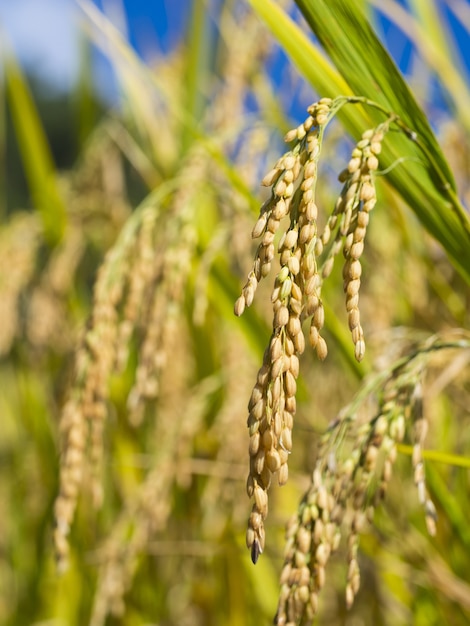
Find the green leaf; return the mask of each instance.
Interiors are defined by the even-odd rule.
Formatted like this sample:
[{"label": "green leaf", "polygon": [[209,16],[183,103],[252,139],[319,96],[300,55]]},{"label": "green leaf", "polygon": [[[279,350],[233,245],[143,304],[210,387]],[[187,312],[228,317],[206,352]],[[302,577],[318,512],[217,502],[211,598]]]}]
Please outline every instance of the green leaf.
[{"label": "green leaf", "polygon": [[[193,2],[191,19],[188,26],[188,52],[186,56],[187,67],[186,72],[187,77],[186,88],[186,110],[196,122],[200,122],[204,111],[204,102],[208,88],[211,42],[209,24],[209,13],[204,2]],[[192,137],[190,129],[185,127],[183,137],[183,149],[187,149],[191,145]]]},{"label": "green leaf", "polygon": [[[455,193],[455,182],[449,166],[444,157],[427,119],[388,53],[378,39],[365,17],[353,2],[345,0],[325,1],[297,0],[298,5],[318,39],[340,72],[354,92],[377,102],[400,116],[404,123],[416,132],[421,146],[421,153],[403,136],[397,135],[386,143],[392,145],[384,156],[383,164],[387,167],[399,158],[406,158],[406,164],[393,168],[388,177],[393,185],[409,205],[425,227],[443,246],[463,276],[470,282],[470,221]],[[373,119],[380,119],[372,114]]]},{"label": "green leaf", "polygon": [[5,80],[7,99],[11,113],[19,147],[22,158],[29,187],[33,202],[41,216],[45,238],[52,246],[60,241],[66,225],[66,211],[58,187],[55,167],[44,130],[28,86],[20,68],[10,51],[5,64]]},{"label": "green leaf", "polygon": [[[399,115],[405,125],[417,133],[417,142],[401,133],[389,134],[380,165],[385,169],[393,165],[387,178],[415,213],[425,228],[439,241],[462,276],[470,284],[470,221],[456,194],[454,178],[434,135],[427,119],[389,55],[380,42],[356,2],[341,0],[297,0],[298,5],[317,38],[338,69],[342,80],[322,58],[315,46],[309,42],[298,26],[270,0],[249,0],[250,4],[265,21],[305,77],[321,95],[332,96],[355,94],[376,102],[386,110]],[[357,138],[360,132],[384,119],[384,114],[373,110],[366,111],[369,121],[365,126],[363,115],[353,114],[344,106],[339,116],[346,129]]]},{"label": "green leaf", "polygon": [[[272,0],[248,0],[249,4],[263,20],[298,70],[321,96],[334,98],[339,95],[354,95],[347,83],[327,60],[322,53],[308,38],[295,22]],[[358,134],[363,126],[366,119],[358,110],[343,108],[339,115],[347,130],[352,134]]]},{"label": "green leaf", "polygon": [[[462,468],[470,469],[470,458],[465,456],[448,453],[437,450],[423,450],[422,453],[423,458],[428,460],[442,463]],[[399,444],[396,449],[405,454],[412,455],[413,449],[411,445]]]},{"label": "green leaf", "polygon": [[370,24],[354,2],[343,0],[314,0],[295,0],[313,31],[352,91],[357,95],[365,96],[381,104],[399,115],[407,125],[417,132],[433,152],[437,163],[454,190],[455,184],[451,171],[438,145],[427,119],[389,54],[380,42]]}]

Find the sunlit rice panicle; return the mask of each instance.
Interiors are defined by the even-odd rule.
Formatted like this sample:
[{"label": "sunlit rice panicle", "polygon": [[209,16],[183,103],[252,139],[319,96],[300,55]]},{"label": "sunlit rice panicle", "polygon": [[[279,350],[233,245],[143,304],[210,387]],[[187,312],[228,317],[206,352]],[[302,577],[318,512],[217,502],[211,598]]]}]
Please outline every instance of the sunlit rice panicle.
[{"label": "sunlit rice panicle", "polygon": [[92,312],[75,357],[75,379],[64,407],[61,418],[61,450],[59,490],[54,507],[55,523],[54,539],[57,559],[60,567],[65,568],[67,559],[67,538],[85,472],[90,472],[90,480],[86,487],[90,490],[94,506],[99,507],[103,499],[102,482],[103,432],[108,411],[109,381],[111,373],[115,371],[120,337],[119,330],[120,309],[128,277],[127,273],[135,236],[140,230],[136,229],[131,236],[125,237],[109,250],[98,272],[94,288]]},{"label": "sunlit rice panicle", "polygon": [[[369,130],[363,133],[362,138],[355,147],[347,167],[340,175],[340,181],[345,182],[331,219],[339,221],[337,239],[332,248],[333,253],[337,253],[339,237],[343,238],[343,253],[345,260],[343,268],[344,290],[346,297],[346,308],[348,315],[348,322],[355,348],[355,356],[358,361],[362,360],[365,352],[365,346],[364,335],[360,320],[359,301],[359,292],[362,270],[360,259],[364,250],[364,242],[369,222],[369,215],[376,203],[376,195],[374,179],[374,174],[379,164],[377,156],[381,150],[381,144],[385,133],[388,129],[388,123],[384,123],[374,130]],[[331,227],[328,223],[321,240],[325,246],[331,231]],[[328,260],[324,266],[328,269]]]},{"label": "sunlit rice panicle", "polygon": [[[253,509],[248,522],[247,543],[255,563],[264,548],[265,539],[264,522],[268,512],[268,492],[273,474],[277,475],[279,484],[284,485],[288,476],[288,457],[292,448],[292,432],[296,403],[296,382],[299,372],[299,357],[305,349],[305,339],[301,324],[303,315],[313,315],[318,332],[323,325],[323,310],[319,294],[320,283],[315,256],[315,246],[317,231],[317,209],[314,196],[318,159],[320,154],[322,127],[326,122],[331,101],[324,100],[309,109],[310,115],[302,125],[287,134],[286,141],[295,141],[294,147],[281,158],[263,180],[263,185],[271,187],[271,196],[264,204],[252,234],[254,238],[261,238],[253,268],[235,306],[235,315],[241,315],[245,307],[251,305],[259,281],[269,273],[276,253],[275,239],[284,218],[290,218],[277,244],[280,266],[272,293],[273,313],[273,330],[248,407],[250,469],[247,485],[248,496],[254,497]],[[326,357],[326,345],[320,337],[317,341],[317,352],[320,358]]]},{"label": "sunlit rice panicle", "polygon": [[354,467],[351,477],[354,481],[348,486],[349,494],[345,501],[345,509],[350,507],[353,512],[348,529],[348,570],[346,592],[346,604],[350,608],[359,589],[360,577],[357,555],[359,535],[373,518],[374,512],[385,497],[392,473],[397,454],[397,444],[401,444],[408,430],[415,443],[412,459],[419,500],[424,507],[427,526],[430,534],[434,534],[436,516],[434,506],[425,489],[423,464],[421,454],[422,439],[425,434],[425,421],[422,414],[422,377],[426,359],[418,356],[392,372],[384,384],[376,416],[358,428],[350,459],[354,459]]},{"label": "sunlit rice panicle", "polygon": [[428,533],[433,537],[436,532],[436,528],[437,512],[434,504],[429,496],[426,486],[424,460],[422,454],[423,445],[428,429],[428,422],[423,410],[423,398],[424,398],[422,381],[418,380],[410,393],[409,408],[410,418],[412,422],[412,440],[413,446],[412,459],[412,463],[414,475],[414,481],[417,489],[419,502],[423,506],[425,513],[425,517]]},{"label": "sunlit rice panicle", "polygon": [[[290,216],[290,227],[285,232],[286,241],[281,239],[279,246],[286,244],[284,249],[279,251],[284,253],[284,264],[294,276],[298,276],[305,254],[313,253],[312,241],[316,236],[317,209],[314,200],[314,190],[321,145],[322,128],[316,124],[316,119],[311,114],[303,124],[286,134],[286,141],[295,141],[294,147],[281,158],[264,178],[261,184],[271,188],[271,195],[262,206],[258,220],[253,228],[252,235],[254,239],[261,238],[253,266],[242,292],[235,305],[235,315],[241,315],[246,307],[252,304],[256,289],[261,279],[269,274],[275,254],[275,237],[281,222],[286,216]],[[320,118],[326,123],[326,112],[332,102],[326,99],[317,105],[312,105],[309,110],[314,115],[318,106]],[[303,289],[300,276],[296,282]],[[287,262],[290,257],[298,258],[290,261],[291,269]],[[311,272],[311,258],[307,275]]]},{"label": "sunlit rice panicle", "polygon": [[[139,244],[141,261],[139,265],[142,273],[141,286],[138,290],[141,298],[134,298],[136,305],[140,304],[142,311],[138,319],[139,325],[144,331],[138,355],[135,381],[129,393],[127,403],[129,422],[136,427],[142,422],[146,405],[157,398],[160,388],[161,373],[171,360],[171,343],[176,332],[175,322],[184,305],[185,289],[191,268],[191,262],[197,243],[197,237],[192,220],[192,194],[197,191],[199,182],[204,180],[207,164],[197,151],[188,161],[184,169],[185,183],[174,194],[166,221],[157,225],[150,212],[147,220],[149,224],[149,232],[145,237],[148,243]],[[134,329],[136,325],[135,321],[125,321],[129,328]],[[129,301],[125,309],[129,311]]]},{"label": "sunlit rice panicle", "polygon": [[[319,593],[325,582],[325,570],[330,554],[339,548],[342,536],[345,540],[347,566],[345,598],[347,607],[351,608],[360,586],[360,571],[358,557],[359,538],[373,520],[375,510],[385,498],[397,455],[397,446],[409,435],[413,443],[412,464],[419,502],[423,506],[428,530],[431,535],[435,533],[436,510],[425,488],[424,467],[421,449],[427,428],[422,406],[423,388],[422,378],[434,350],[441,350],[442,343],[435,337],[432,342],[425,343],[409,356],[399,360],[398,364],[390,366],[385,377],[382,373],[375,374],[376,384],[365,381],[369,389],[368,394],[361,394],[343,409],[323,436],[310,487],[300,503],[297,514],[288,522],[284,566],[281,574],[279,602],[275,622],[279,626],[302,623],[313,618],[317,610]],[[368,408],[368,417],[360,416],[360,407]],[[448,347],[455,348],[457,344],[448,343]],[[378,399],[376,403],[371,402],[373,395]]]},{"label": "sunlit rice panicle", "polygon": [[[57,558],[60,566],[64,568],[67,558],[67,538],[85,472],[90,472],[89,488],[96,508],[100,506],[103,498],[102,487],[103,434],[108,414],[111,375],[120,373],[127,365],[129,349],[133,341],[139,339],[135,382],[127,397],[128,419],[136,427],[142,420],[145,406],[158,395],[160,375],[165,368],[169,369],[168,358],[176,332],[175,323],[182,308],[185,295],[185,288],[197,239],[191,218],[191,194],[195,187],[182,186],[173,194],[166,214],[172,218],[159,221],[159,208],[152,203],[142,206],[126,224],[118,240],[107,254],[98,272],[95,286],[92,312],[80,346],[76,353],[75,378],[62,414],[62,448],[59,492],[55,505],[55,541]],[[201,164],[198,157],[186,164],[187,183],[192,177],[193,173],[198,180]]]},{"label": "sunlit rice panicle", "polygon": [[142,314],[142,309],[146,304],[145,294],[154,281],[157,265],[156,260],[154,236],[155,226],[158,214],[154,207],[150,206],[143,211],[141,227],[135,238],[134,251],[133,257],[127,268],[126,287],[125,299],[122,317],[119,322],[117,346],[118,350],[116,357],[117,361],[117,370],[125,367],[127,360],[129,343],[138,321]]},{"label": "sunlit rice panicle", "polygon": [[61,425],[61,431],[62,439],[67,442],[62,455],[59,482],[59,492],[54,505],[55,526],[53,535],[56,557],[59,571],[63,571],[67,565],[69,551],[68,536],[74,515],[84,470],[84,459],[87,436],[86,424],[77,401],[71,399],[63,409]]},{"label": "sunlit rice panicle", "polygon": [[89,486],[95,506],[100,507],[102,500],[101,469],[103,450],[103,430],[107,414],[108,380],[115,364],[117,328],[117,310],[122,294],[123,274],[113,275],[113,280],[110,285],[110,268],[113,264],[115,251],[110,251],[99,271],[94,291],[94,306],[89,328],[85,333],[80,347],[77,351],[75,369],[76,383],[62,412],[61,423],[62,445],[59,482],[59,491],[54,507],[56,526],[54,536],[57,560],[61,568],[66,567],[67,553],[67,539],[86,465],[87,458],[91,467],[91,480]]},{"label": "sunlit rice panicle", "polygon": [[280,580],[281,587],[277,612],[274,622],[277,626],[285,626],[298,623],[303,619],[312,620],[318,609],[318,596],[326,581],[326,566],[331,554],[338,549],[341,537],[340,526],[342,510],[338,507],[333,494],[334,475],[327,471],[323,474],[317,469],[313,472],[312,485],[302,500],[298,512],[287,524],[285,558]]},{"label": "sunlit rice panicle", "polygon": [[[146,432],[150,434],[148,462],[150,468],[143,482],[139,484],[127,495],[118,520],[99,551],[99,573],[90,626],[103,626],[108,615],[121,616],[125,609],[125,594],[132,585],[140,555],[149,551],[151,540],[160,535],[163,544],[168,538],[168,519],[172,511],[172,491],[177,484],[180,489],[192,478],[187,468],[190,463],[196,433],[201,432],[209,400],[214,391],[220,387],[220,379],[216,376],[207,376],[187,394],[192,381],[188,380],[192,355],[188,349],[189,334],[185,323],[182,305],[188,268],[186,255],[182,253],[178,264],[177,259],[180,244],[188,252],[188,238],[193,237],[192,228],[187,228],[181,220],[186,209],[176,201],[181,198],[178,193],[173,199],[173,227],[178,236],[170,242],[163,263],[157,260],[158,280],[155,291],[149,294],[151,301],[144,343],[148,347],[152,341],[154,350],[158,350],[158,363],[146,362],[150,355],[139,352],[139,368],[144,363],[149,369],[141,375],[142,393],[146,393],[146,385],[153,380],[158,380],[158,395],[144,395],[139,399],[138,407],[146,408]],[[129,395],[128,399],[129,419],[135,428],[142,417],[131,404]],[[148,411],[156,400],[158,404],[156,410]],[[155,329],[151,325],[160,321],[162,326]],[[168,229],[162,236],[170,237]]]},{"label": "sunlit rice panicle", "polygon": [[271,188],[271,194],[263,205],[252,233],[252,238],[261,239],[251,271],[233,310],[238,317],[253,301],[258,284],[270,272],[277,250],[280,266],[272,293],[273,313],[273,333],[249,404],[250,468],[247,489],[255,501],[248,525],[247,542],[255,562],[264,546],[264,522],[268,506],[267,494],[273,473],[277,473],[281,485],[287,480],[287,458],[292,442],[292,428],[296,405],[295,401],[296,381],[299,371],[299,357],[305,349],[305,339],[302,329],[303,320],[310,318],[309,341],[321,361],[327,356],[327,345],[322,333],[325,317],[321,293],[323,281],[330,275],[336,255],[342,248],[345,259],[343,274],[349,325],[355,347],[356,360],[362,360],[365,346],[358,305],[361,270],[360,258],[364,248],[364,240],[370,213],[376,202],[374,177],[383,138],[390,122],[365,132],[353,152],[347,168],[340,177],[344,185],[340,197],[320,234],[317,227],[318,208],[315,202],[315,188],[324,127],[328,122],[334,102],[328,99],[323,99],[308,108],[309,116],[304,123],[287,133],[285,140],[293,143],[293,147],[278,160],[262,181],[263,185]]},{"label": "sunlit rice panicle", "polygon": [[[274,474],[282,486],[287,480],[295,412],[299,358],[306,347],[302,323],[309,319],[309,342],[321,360],[327,356],[327,345],[322,335],[325,319],[322,291],[323,282],[330,276],[339,252],[344,253],[343,282],[349,327],[354,345],[355,358],[361,362],[365,353],[365,343],[359,308],[359,293],[362,271],[361,261],[370,215],[376,204],[375,182],[383,140],[390,126],[398,120],[393,114],[375,129],[365,131],[353,151],[347,167],[339,176],[343,188],[333,210],[320,230],[315,195],[318,164],[325,125],[346,100],[339,97],[336,101],[324,99],[308,108],[309,116],[304,123],[287,133],[285,140],[292,143],[291,149],[278,160],[261,183],[272,190],[261,209],[251,237],[260,241],[251,271],[233,310],[238,317],[252,304],[259,282],[269,274],[278,254],[279,266],[272,293],[273,314],[272,333],[248,406],[250,468],[247,483],[247,493],[254,501],[245,540],[255,564],[265,547],[265,520],[268,513],[268,491]],[[399,445],[412,431],[414,480],[430,534],[435,532],[436,510],[426,491],[422,447],[427,428],[422,405],[422,379],[430,354],[439,342],[435,337],[429,344],[422,346],[391,368],[387,376],[381,374],[341,412],[322,438],[310,488],[302,500],[297,513],[289,523],[278,607],[275,622],[278,626],[290,626],[313,619],[318,607],[318,595],[324,585],[326,568],[331,553],[337,550],[343,536],[347,547],[346,606],[351,608],[360,586],[360,570],[358,556],[359,537],[373,520],[375,510],[386,496]]]},{"label": "sunlit rice panicle", "polygon": [[94,290],[94,305],[91,320],[91,332],[86,333],[85,342],[89,359],[82,398],[83,413],[89,423],[89,455],[92,471],[91,489],[94,502],[97,507],[101,506],[102,494],[101,468],[103,452],[103,432],[107,415],[107,399],[109,395],[108,385],[110,376],[115,366],[117,351],[118,327],[118,307],[121,301],[123,293],[123,278],[109,282],[111,278],[109,267],[105,259],[104,265],[100,268]]},{"label": "sunlit rice panicle", "polygon": [[[155,420],[152,426],[152,438],[158,443],[154,450],[151,470],[127,499],[111,532],[105,539],[100,549],[97,587],[90,619],[89,626],[105,626],[108,614],[119,618],[125,611],[125,595],[131,586],[140,561],[139,555],[151,551],[151,540],[160,536],[164,542],[168,536],[168,524],[172,509],[172,489],[181,481],[182,466],[189,461],[188,449],[192,448],[194,438],[202,427],[208,396],[219,383],[212,378],[205,379],[186,396],[181,389],[187,389],[186,370],[180,367],[173,375],[174,385],[163,385],[159,409],[161,419]],[[179,364],[188,353],[179,335],[173,333],[170,339],[173,350],[172,355]],[[180,419],[174,419],[175,413]]]}]

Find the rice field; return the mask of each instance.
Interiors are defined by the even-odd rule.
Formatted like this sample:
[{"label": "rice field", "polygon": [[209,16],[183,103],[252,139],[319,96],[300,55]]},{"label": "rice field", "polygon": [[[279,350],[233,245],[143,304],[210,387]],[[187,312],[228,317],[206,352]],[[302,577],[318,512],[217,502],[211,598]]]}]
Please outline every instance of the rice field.
[{"label": "rice field", "polygon": [[[379,10],[409,37],[420,60],[405,81],[379,39],[378,3],[341,0],[290,3],[267,0],[193,4],[186,37],[179,47],[145,65],[113,22],[87,0],[79,0],[84,38],[83,81],[75,90],[78,156],[71,167],[57,169],[48,130],[26,75],[11,52],[1,59],[6,107],[0,151],[6,164],[16,152],[22,177],[1,174],[0,235],[0,623],[6,626],[221,625],[387,625],[468,624],[470,617],[469,555],[470,381],[470,132],[468,76],[458,62],[455,37],[442,18],[442,2],[383,3]],[[113,109],[102,112],[86,88],[91,45],[106,53],[119,82],[120,100]],[[282,48],[287,58],[281,89],[268,69]],[[438,118],[433,117],[432,81],[438,81],[446,103]],[[463,29],[470,27],[464,6],[447,4]],[[289,101],[303,102],[302,116],[295,120]]]}]

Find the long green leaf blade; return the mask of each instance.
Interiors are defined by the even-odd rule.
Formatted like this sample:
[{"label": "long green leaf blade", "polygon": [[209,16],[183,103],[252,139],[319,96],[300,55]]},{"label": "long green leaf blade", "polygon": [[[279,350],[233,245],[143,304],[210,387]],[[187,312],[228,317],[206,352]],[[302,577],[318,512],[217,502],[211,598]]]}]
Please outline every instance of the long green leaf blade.
[{"label": "long green leaf blade", "polygon": [[25,79],[11,52],[5,64],[5,80],[7,97],[32,199],[41,216],[46,240],[51,244],[55,244],[61,239],[66,223],[66,214],[64,205],[57,185],[56,172],[52,156],[43,127]]},{"label": "long green leaf blade", "polygon": [[[343,0],[297,0],[298,5],[318,39],[348,85],[347,94],[351,92],[377,102],[387,110],[398,114],[405,124],[417,133],[418,143],[401,133],[395,133],[387,138],[387,148],[381,158],[382,167],[387,168],[393,165],[387,177],[414,212],[425,228],[439,241],[462,276],[470,284],[470,221],[456,194],[453,176],[434,135],[427,119],[389,55],[380,42],[356,3]],[[249,0],[250,4],[266,22],[306,78],[321,95],[342,95],[337,89],[341,84],[329,67],[317,62],[318,52],[301,31],[271,0]],[[340,117],[347,130],[356,136],[360,118]],[[369,126],[384,120],[384,114],[368,110]],[[324,91],[329,80],[330,87]]]},{"label": "long green leaf blade", "polygon": [[400,116],[406,124],[415,130],[432,151],[439,166],[451,186],[455,191],[455,183],[450,169],[441,151],[426,117],[392,59],[379,40],[371,26],[356,4],[345,0],[314,0],[295,0],[313,31],[354,94],[365,96],[383,105]]},{"label": "long green leaf blade", "polygon": [[[272,0],[247,0],[251,6],[262,19],[300,72],[321,96],[334,98],[338,95],[354,95],[347,83],[329,62],[325,58],[321,51],[313,44],[294,21]],[[359,109],[344,108],[339,115],[347,130],[352,134],[358,134],[366,119]]]}]

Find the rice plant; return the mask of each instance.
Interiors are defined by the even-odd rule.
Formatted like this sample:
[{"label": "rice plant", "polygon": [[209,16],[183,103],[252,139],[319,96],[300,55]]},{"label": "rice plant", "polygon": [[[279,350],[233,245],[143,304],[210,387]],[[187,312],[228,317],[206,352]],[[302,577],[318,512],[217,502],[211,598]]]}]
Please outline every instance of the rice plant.
[{"label": "rice plant", "polygon": [[[445,31],[438,3],[411,2],[407,13],[393,3],[297,1],[297,9],[271,0],[193,4],[186,42],[146,67],[111,21],[90,2],[80,0],[85,35],[109,57],[120,84],[122,102],[92,126],[74,168],[58,173],[26,79],[11,54],[4,62],[6,99],[30,194],[31,207],[16,207],[1,219],[0,245],[5,261],[0,272],[0,362],[2,422],[0,617],[1,624],[261,624],[466,624],[469,618],[468,448],[470,224],[468,213],[468,88],[462,74],[441,69],[454,66],[450,34]],[[425,98],[415,97],[373,30],[376,9],[398,21],[448,96],[448,122],[433,131]],[[303,119],[289,120],[280,88],[272,83],[268,65],[281,46],[289,58],[287,84],[300,89],[307,109]],[[425,30],[435,32],[436,48],[426,43]]]}]

